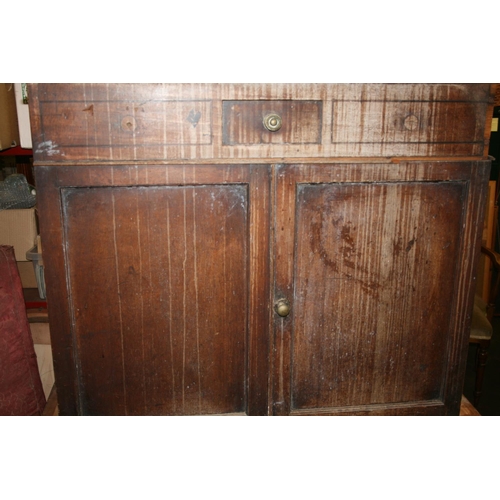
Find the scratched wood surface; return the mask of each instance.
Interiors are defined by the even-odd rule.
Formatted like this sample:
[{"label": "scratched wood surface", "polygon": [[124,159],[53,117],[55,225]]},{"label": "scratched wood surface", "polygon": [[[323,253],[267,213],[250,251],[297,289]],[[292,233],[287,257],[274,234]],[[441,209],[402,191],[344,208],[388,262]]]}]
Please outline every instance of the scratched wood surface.
[{"label": "scratched wood surface", "polygon": [[[442,373],[449,321],[448,305],[452,300],[454,291],[453,282],[446,278],[452,276],[457,258],[464,187],[463,183],[415,183],[337,184],[299,185],[297,194],[296,263],[294,280],[295,312],[292,359],[293,408],[349,406],[438,399],[441,393]],[[318,203],[324,208],[321,212],[317,210]]]},{"label": "scratched wood surface", "polygon": [[[68,263],[79,353],[85,413],[140,414],[162,413],[177,414],[240,412],[244,410],[246,317],[247,287],[242,286],[245,280],[248,249],[245,234],[248,230],[246,190],[244,186],[200,186],[196,187],[175,187],[68,189],[63,192],[65,231],[68,243]],[[226,314],[220,314],[214,303],[220,302]],[[86,225],[80,224],[80,217],[85,217]]]},{"label": "scratched wood surface", "polygon": [[[261,198],[267,199],[266,167],[251,175],[250,167],[227,167],[206,168],[83,168],[75,176],[57,169],[38,169],[37,179],[46,193],[57,183],[56,196],[51,198],[46,209],[62,207],[60,227],[53,229],[64,242],[65,251],[55,248],[53,238],[43,242],[47,284],[54,292],[50,300],[64,303],[69,319],[51,326],[54,349],[72,351],[74,369],[65,373],[67,388],[76,400],[76,408],[66,408],[65,388],[59,388],[61,414],[114,415],[172,415],[242,413],[258,414],[267,413],[268,289],[267,269],[268,239],[255,236],[268,232],[269,220],[262,212]],[[62,259],[67,267],[67,299],[61,287],[61,277],[56,271]]]},{"label": "scratched wood surface", "polygon": [[[262,100],[260,101],[223,101],[223,145],[230,145],[240,144],[246,145],[270,143],[299,144],[321,144],[322,108],[322,101],[290,100]],[[280,130],[276,132],[269,131],[263,125],[263,118],[270,114],[278,114],[282,120],[282,125]]]},{"label": "scratched wood surface", "polygon": [[[103,161],[238,158],[419,156],[482,156],[484,152],[485,130],[485,113],[493,98],[489,84],[354,84],[264,84],[242,85],[218,84],[167,84],[163,85],[103,84],[41,84],[30,86],[30,109],[36,161],[70,161],[74,160]],[[266,132],[261,120],[269,110],[282,114],[283,126],[278,132]],[[233,105],[239,105],[238,112],[230,112]]]},{"label": "scratched wood surface", "polygon": [[479,229],[470,225],[473,209],[465,211],[472,170],[477,168],[487,175],[488,161],[481,165],[444,163],[407,163],[397,169],[390,165],[330,165],[283,165],[279,167],[276,200],[277,212],[275,249],[276,298],[285,297],[292,303],[292,314],[275,322],[273,399],[276,413],[283,414],[443,414],[449,411],[445,403],[450,397],[451,352],[460,357],[467,332],[466,323],[456,324],[453,319],[464,309],[464,300],[471,301],[470,286],[455,281],[477,250],[468,246],[464,253],[462,228],[473,229],[476,242]]},{"label": "scratched wood surface", "polygon": [[[41,84],[29,86],[37,189],[55,371],[60,415],[95,414],[451,415],[459,413],[482,218],[490,163],[484,159],[488,138],[486,126],[494,93],[488,84]],[[285,122],[279,132],[265,131],[261,121],[267,112],[278,112]],[[283,319],[274,313],[273,303],[283,297],[291,302],[291,314]]]}]

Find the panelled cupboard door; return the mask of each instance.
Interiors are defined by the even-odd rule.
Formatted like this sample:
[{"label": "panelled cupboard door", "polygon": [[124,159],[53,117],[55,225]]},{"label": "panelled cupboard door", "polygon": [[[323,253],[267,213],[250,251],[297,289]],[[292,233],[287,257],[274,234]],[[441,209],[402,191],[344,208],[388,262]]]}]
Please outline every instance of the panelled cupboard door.
[{"label": "panelled cupboard door", "polygon": [[286,300],[291,312],[283,317],[275,315],[273,367],[273,414],[458,414],[471,297],[470,286],[478,238],[478,225],[473,223],[481,212],[481,194],[489,169],[488,161],[479,162],[404,162],[398,164],[276,165],[275,301]]},{"label": "panelled cupboard door", "polygon": [[53,319],[53,345],[58,363],[56,367],[61,414],[114,415],[268,414],[269,238],[269,166],[163,166],[37,167],[37,178],[42,194],[40,209],[45,215],[43,221],[60,220],[59,227],[43,227],[48,287],[53,292],[48,301],[63,306]]}]

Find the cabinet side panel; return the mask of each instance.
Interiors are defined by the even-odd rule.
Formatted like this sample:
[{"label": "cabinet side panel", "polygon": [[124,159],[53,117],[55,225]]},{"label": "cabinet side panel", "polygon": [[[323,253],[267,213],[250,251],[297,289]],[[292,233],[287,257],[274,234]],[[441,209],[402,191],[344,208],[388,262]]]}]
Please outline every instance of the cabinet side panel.
[{"label": "cabinet side panel", "polygon": [[453,276],[458,256],[465,184],[460,182],[414,182],[410,183],[336,184],[303,184],[298,186],[295,273],[294,324],[292,358],[292,408],[315,408],[435,400],[441,397],[450,319],[450,305],[454,297]]},{"label": "cabinet side panel", "polygon": [[247,189],[244,185],[208,186],[119,187],[64,190],[65,227],[69,276],[75,322],[75,334],[81,371],[82,411],[89,414],[204,414],[241,412],[245,410],[245,353],[247,333],[245,307],[248,302],[246,282],[248,253]]}]

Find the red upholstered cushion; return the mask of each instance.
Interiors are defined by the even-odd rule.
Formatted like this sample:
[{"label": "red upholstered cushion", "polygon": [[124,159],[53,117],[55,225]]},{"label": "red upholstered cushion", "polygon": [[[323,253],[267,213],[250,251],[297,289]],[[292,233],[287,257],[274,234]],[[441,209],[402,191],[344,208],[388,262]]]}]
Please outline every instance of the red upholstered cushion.
[{"label": "red upholstered cushion", "polygon": [[22,287],[15,259],[13,247],[0,245],[0,415],[41,415],[46,402],[38,370],[34,348],[25,308]]}]

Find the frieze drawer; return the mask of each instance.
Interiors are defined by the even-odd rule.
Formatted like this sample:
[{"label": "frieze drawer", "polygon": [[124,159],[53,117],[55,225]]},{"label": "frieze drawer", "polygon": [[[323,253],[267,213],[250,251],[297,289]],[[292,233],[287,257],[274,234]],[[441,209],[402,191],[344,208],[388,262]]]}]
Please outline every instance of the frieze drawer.
[{"label": "frieze drawer", "polygon": [[229,159],[399,157],[482,157],[485,153],[486,128],[484,118],[491,101],[488,85],[478,84],[352,84],[154,84],[150,85],[130,84],[42,84],[32,88],[30,98],[36,159],[49,162],[94,161],[153,161]]},{"label": "frieze drawer", "polygon": [[223,145],[280,144],[321,144],[322,112],[323,107],[321,101],[300,100],[264,100],[260,101],[223,101]]}]

